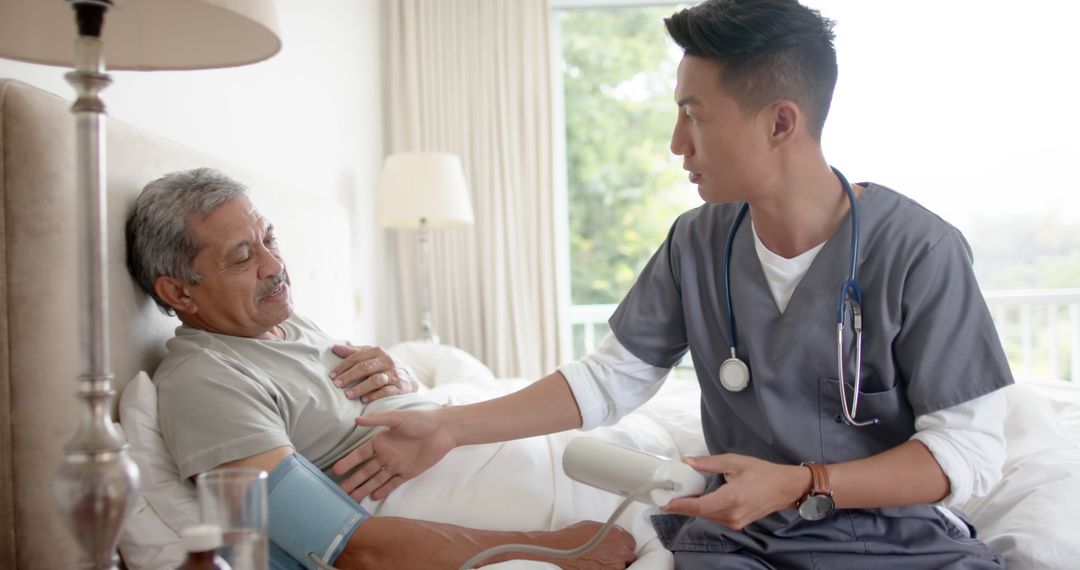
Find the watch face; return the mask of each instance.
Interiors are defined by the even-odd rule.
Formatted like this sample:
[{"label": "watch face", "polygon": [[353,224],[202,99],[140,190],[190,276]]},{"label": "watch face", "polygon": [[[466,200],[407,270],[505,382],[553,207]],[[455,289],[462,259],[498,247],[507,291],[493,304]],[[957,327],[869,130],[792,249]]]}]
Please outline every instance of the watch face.
[{"label": "watch face", "polygon": [[801,518],[805,520],[815,521],[823,519],[831,514],[835,509],[835,504],[833,498],[828,495],[811,495],[804,500],[799,506],[798,511]]}]

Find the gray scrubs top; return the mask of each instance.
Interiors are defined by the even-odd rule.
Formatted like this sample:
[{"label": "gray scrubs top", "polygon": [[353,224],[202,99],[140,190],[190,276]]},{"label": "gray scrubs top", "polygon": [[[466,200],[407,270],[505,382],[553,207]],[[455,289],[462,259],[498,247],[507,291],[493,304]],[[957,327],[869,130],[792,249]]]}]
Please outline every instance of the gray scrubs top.
[{"label": "gray scrubs top", "polygon": [[[740,392],[727,392],[718,381],[719,366],[731,353],[723,290],[723,245],[740,204],[707,204],[681,215],[609,322],[614,336],[637,357],[657,367],[671,367],[690,349],[701,388],[701,410],[705,439],[711,454],[740,453],[783,464],[844,462],[877,454],[905,442],[915,433],[913,418],[974,399],[1012,383],[1011,374],[989,313],[974,276],[970,248],[958,230],[909,199],[885,187],[869,184],[858,200],[861,225],[857,280],[863,292],[863,328],[862,381],[857,420],[877,416],[879,424],[855,429],[842,423],[836,367],[836,317],[840,286],[848,277],[851,251],[850,216],[824,246],[794,292],[785,313],[778,310],[756,254],[749,220],[744,220],[736,234],[731,261],[731,285],[738,354],[751,370],[750,387]],[[793,510],[777,512],[739,533],[703,519],[684,520],[658,516],[656,525],[681,567],[698,567],[689,561],[703,553],[737,552],[745,558],[768,559],[795,543],[796,559],[773,558],[783,566],[810,566],[823,560],[808,553],[835,553],[826,567],[863,567],[890,562],[880,556],[897,555],[903,567],[945,567],[935,553],[974,560],[996,568],[1000,557],[975,540],[960,540],[930,505],[915,507],[841,511],[816,524],[800,520]],[[845,327],[845,378],[850,399],[854,362],[854,335]],[[713,567],[719,560],[709,556],[703,567]],[[872,562],[858,557],[877,552]]]}]

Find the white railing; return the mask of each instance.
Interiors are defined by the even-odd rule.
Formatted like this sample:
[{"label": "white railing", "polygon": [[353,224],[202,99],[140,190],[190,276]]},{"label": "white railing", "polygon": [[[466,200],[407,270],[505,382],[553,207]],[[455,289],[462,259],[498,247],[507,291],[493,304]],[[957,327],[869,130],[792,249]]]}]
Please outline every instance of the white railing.
[{"label": "white railing", "polygon": [[570,307],[569,317],[573,338],[573,357],[578,358],[593,351],[602,338],[610,331],[607,321],[616,309],[617,304],[594,304],[592,305],[574,305]]},{"label": "white railing", "polygon": [[[1049,290],[1011,290],[986,292],[985,297],[1014,374],[1019,379],[1051,379],[1068,380],[1080,385],[1080,289],[1053,289]],[[607,321],[618,305],[612,304],[570,306],[569,317],[572,333],[572,354],[575,358],[592,351],[609,330]]]},{"label": "white railing", "polygon": [[985,294],[1000,337],[1010,361],[1015,376],[1024,379],[1038,378],[1053,379],[1066,379],[1080,385],[1080,289],[1052,289],[1048,290],[1026,290],[992,291]]}]

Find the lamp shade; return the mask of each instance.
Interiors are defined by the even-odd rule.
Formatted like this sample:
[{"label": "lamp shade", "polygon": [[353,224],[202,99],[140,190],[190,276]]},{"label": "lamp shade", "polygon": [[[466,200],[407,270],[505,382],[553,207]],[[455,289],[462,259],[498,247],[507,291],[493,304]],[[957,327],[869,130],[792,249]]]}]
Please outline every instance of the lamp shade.
[{"label": "lamp shade", "polygon": [[[239,66],[267,59],[280,50],[276,13],[272,0],[116,0],[107,15],[102,35],[105,48],[105,60],[112,70],[188,70]],[[78,35],[73,9],[63,0],[0,0],[0,57],[50,65],[72,66],[75,58],[74,40]]]},{"label": "lamp shade", "polygon": [[424,152],[395,153],[386,159],[379,184],[379,193],[376,219],[379,224],[386,227],[403,228],[418,228],[423,218],[429,227],[452,227],[472,224],[474,220],[470,197],[461,162],[458,156],[448,153]]}]

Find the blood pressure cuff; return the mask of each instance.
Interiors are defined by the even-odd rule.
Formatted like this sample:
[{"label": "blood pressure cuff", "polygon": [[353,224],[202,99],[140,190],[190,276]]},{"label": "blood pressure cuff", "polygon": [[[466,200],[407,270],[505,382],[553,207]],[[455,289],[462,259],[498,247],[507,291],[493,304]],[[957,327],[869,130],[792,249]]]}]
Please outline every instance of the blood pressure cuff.
[{"label": "blood pressure cuff", "polygon": [[305,458],[295,453],[275,467],[269,477],[268,486],[269,510],[269,538],[279,548],[306,568],[317,570],[318,566],[309,558],[312,552],[328,565],[334,562],[358,526],[371,515]]}]

